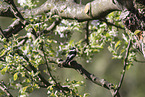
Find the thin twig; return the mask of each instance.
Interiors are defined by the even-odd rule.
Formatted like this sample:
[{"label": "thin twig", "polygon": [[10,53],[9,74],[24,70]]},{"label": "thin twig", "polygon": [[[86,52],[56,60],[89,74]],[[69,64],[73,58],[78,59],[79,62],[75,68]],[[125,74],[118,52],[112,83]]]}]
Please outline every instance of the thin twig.
[{"label": "thin twig", "polygon": [[60,24],[61,20],[60,18],[57,18],[47,29],[40,32],[39,35],[43,34],[43,33],[48,35],[48,31],[50,36],[51,33],[52,34],[53,31],[57,26],[58,25]]},{"label": "thin twig", "polygon": [[61,20],[62,19],[56,18],[56,20],[45,30],[50,31],[51,31],[55,29],[58,24],[60,24]]},{"label": "thin twig", "polygon": [[119,28],[124,30],[126,29],[120,26],[121,25],[116,25],[113,23],[107,21],[107,19],[101,19],[99,20],[104,22],[108,25],[113,26],[117,28]]},{"label": "thin twig", "polygon": [[136,59],[134,59],[135,62],[144,63],[145,63],[145,61],[141,61]]},{"label": "thin twig", "polygon": [[3,37],[6,38],[7,43],[8,41],[8,39],[5,35],[0,25],[0,32]]},{"label": "thin twig", "polygon": [[[43,47],[44,46],[42,42],[42,46],[41,46],[42,48],[41,49],[44,55],[44,60],[45,60],[45,63],[47,68],[47,70],[51,78],[52,78],[52,80],[55,82],[57,88],[58,87],[59,89],[62,90],[62,91],[66,95],[68,94],[65,91],[70,91],[70,89],[65,87],[65,89],[60,85],[60,83],[57,82],[56,79],[54,78],[53,75],[52,76],[51,70],[48,64],[49,63],[46,57],[47,55],[45,54],[45,52],[44,52],[44,47]],[[65,90],[65,91],[64,90]]]},{"label": "thin twig", "polygon": [[[29,65],[30,67],[34,72],[35,74],[37,71],[37,69],[33,66],[29,60],[29,58],[21,53],[21,54],[18,52],[17,52],[19,56],[22,56],[26,61]],[[43,82],[48,86],[52,85],[39,73],[38,75],[42,82]]]},{"label": "thin twig", "polygon": [[0,25],[0,32],[3,37],[6,38],[2,29]]},{"label": "thin twig", "polygon": [[128,64],[128,62],[127,64],[129,52],[131,45],[131,40],[130,40],[126,49],[126,52],[124,62],[123,72],[122,72],[120,81],[116,91],[116,93],[119,91],[122,85],[124,78],[126,70],[126,68]]},{"label": "thin twig", "polygon": [[47,56],[44,51],[43,42],[41,45],[41,49],[44,55],[44,57],[45,63],[47,67],[47,72],[48,70],[49,74],[53,81],[57,84],[58,83],[52,75],[50,71],[51,70],[49,66],[48,65],[48,61],[46,57]]},{"label": "thin twig", "polygon": [[89,44],[89,21],[86,21],[85,31],[86,30],[85,40],[88,46]]},{"label": "thin twig", "polygon": [[0,58],[0,61],[4,62],[4,59]]},{"label": "thin twig", "polygon": [[3,81],[1,81],[0,84],[0,89],[4,92],[5,92],[8,97],[14,97],[12,95],[7,88]]}]

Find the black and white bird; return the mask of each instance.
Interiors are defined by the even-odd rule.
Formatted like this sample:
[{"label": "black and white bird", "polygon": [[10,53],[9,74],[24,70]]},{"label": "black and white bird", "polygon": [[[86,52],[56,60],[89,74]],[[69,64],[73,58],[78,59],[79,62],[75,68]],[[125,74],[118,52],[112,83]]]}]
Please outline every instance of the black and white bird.
[{"label": "black and white bird", "polygon": [[75,47],[72,47],[70,50],[64,63],[65,63],[65,66],[67,64],[76,56],[77,52]]}]

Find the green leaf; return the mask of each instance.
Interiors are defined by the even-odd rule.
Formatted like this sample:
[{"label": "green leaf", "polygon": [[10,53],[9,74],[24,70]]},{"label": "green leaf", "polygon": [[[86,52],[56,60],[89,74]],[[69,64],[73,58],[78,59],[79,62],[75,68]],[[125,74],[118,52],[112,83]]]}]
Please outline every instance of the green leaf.
[{"label": "green leaf", "polygon": [[132,65],[127,65],[127,70],[129,70],[131,66]]},{"label": "green leaf", "polygon": [[1,70],[1,74],[4,75],[8,68],[8,66],[7,66]]},{"label": "green leaf", "polygon": [[4,48],[0,53],[0,57],[4,56],[6,54],[6,50]]},{"label": "green leaf", "polygon": [[89,93],[85,93],[83,97],[89,97],[91,95]]},{"label": "green leaf", "polygon": [[141,32],[141,30],[136,30],[134,33],[135,35]]},{"label": "green leaf", "polygon": [[121,41],[120,40],[115,44],[115,48],[116,48],[120,45]]},{"label": "green leaf", "polygon": [[74,42],[74,40],[70,40],[69,43],[71,46]]},{"label": "green leaf", "polygon": [[121,49],[120,55],[121,54],[125,52],[125,49]]},{"label": "green leaf", "polygon": [[28,86],[24,87],[23,87],[22,91],[25,92],[27,90]]},{"label": "green leaf", "polygon": [[16,79],[17,81],[18,75],[18,73],[15,73],[13,77],[15,82]]}]

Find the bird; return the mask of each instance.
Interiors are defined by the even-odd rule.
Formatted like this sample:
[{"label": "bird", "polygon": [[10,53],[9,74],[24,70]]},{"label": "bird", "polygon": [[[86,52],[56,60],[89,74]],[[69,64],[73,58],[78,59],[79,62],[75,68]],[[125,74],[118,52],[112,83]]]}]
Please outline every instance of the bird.
[{"label": "bird", "polygon": [[75,56],[76,56],[77,52],[75,47],[72,47],[70,50],[64,63],[65,63],[66,66]]}]

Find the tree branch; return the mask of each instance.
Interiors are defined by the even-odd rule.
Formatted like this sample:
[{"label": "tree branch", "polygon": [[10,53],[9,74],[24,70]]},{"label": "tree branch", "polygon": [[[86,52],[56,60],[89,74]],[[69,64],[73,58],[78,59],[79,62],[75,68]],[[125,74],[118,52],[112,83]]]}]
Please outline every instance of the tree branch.
[{"label": "tree branch", "polygon": [[[98,18],[102,18],[102,16],[104,17],[109,13],[112,11],[116,10],[120,10],[119,9],[112,1],[113,0],[96,0],[86,4],[87,5],[77,4],[74,2],[70,1],[66,1],[62,2],[64,1],[51,0],[47,0],[43,5],[37,8],[31,10],[27,10],[23,11],[21,10],[21,13],[23,12],[23,16],[24,18],[28,18],[29,16],[41,14],[43,13],[44,14],[50,12],[51,12],[51,15],[55,15],[56,14],[63,18],[71,19],[75,19],[79,21],[83,21],[90,20]],[[14,13],[10,10],[6,9],[5,5],[6,6],[9,6],[6,4],[4,2],[1,8],[1,11],[0,16],[14,17]],[[17,9],[14,5],[14,3],[8,3],[11,4],[18,13],[20,13]],[[5,13],[8,13],[8,11],[12,14],[10,15]],[[20,18],[21,16],[21,14],[19,16]]]},{"label": "tree branch", "polygon": [[[18,9],[17,9],[16,5],[15,5],[14,0],[4,0],[4,2],[8,3],[11,6],[12,9],[14,9],[14,10],[12,10],[13,11],[13,13],[15,15],[15,17],[24,20],[23,16],[21,15],[20,11],[18,11]],[[14,11],[15,10],[15,11]]]},{"label": "tree branch", "polygon": [[[87,5],[76,4],[75,2],[65,1],[65,2],[54,0],[47,0],[43,5],[35,9],[25,11],[24,13],[24,17],[26,18],[30,16],[31,15],[36,15],[44,13],[51,12],[51,15],[57,14],[58,15],[64,19],[74,19],[80,21],[85,21],[94,19],[99,18],[105,17],[106,15],[112,11],[117,10],[119,10],[117,6],[111,1],[113,0],[96,0],[92,2],[85,4]],[[107,7],[106,5],[107,3]]]},{"label": "tree branch", "polygon": [[85,40],[88,46],[89,44],[89,34],[90,36],[89,27],[89,21],[86,21],[86,23],[85,28],[84,28],[86,32],[85,36]]},{"label": "tree branch", "polygon": [[123,70],[119,84],[116,91],[114,95],[118,95],[117,94],[119,91],[122,85],[124,78],[126,70],[126,68],[128,64],[127,62],[128,60],[129,51],[131,46],[131,42],[130,40],[126,49],[126,52],[124,61],[124,65]]},{"label": "tree branch", "polygon": [[3,30],[3,33],[6,38],[8,38],[12,36],[12,34],[16,34],[17,33],[24,28],[25,28],[25,27],[28,23],[28,22],[20,20],[21,19],[16,19],[7,29]]},{"label": "tree branch", "polygon": [[[57,65],[62,68],[64,67],[65,68],[70,68],[74,69],[79,72],[83,77],[84,75],[84,78],[88,79],[94,83],[111,91],[111,93],[114,97],[115,89],[116,91],[115,85],[111,83],[106,81],[105,79],[101,79],[97,77],[96,77],[92,74],[90,73],[82,67],[82,65],[73,60],[69,63],[68,64],[67,66],[66,64],[64,65],[63,61],[61,60],[63,62],[61,62]],[[118,96],[116,97],[120,97],[119,91],[117,94]]]},{"label": "tree branch", "polygon": [[[30,63],[29,58],[21,53],[17,50],[18,55],[23,57],[29,65],[30,67],[34,72],[35,74],[37,71],[37,69]],[[43,82],[48,86],[52,85],[39,73],[38,75],[42,82]]]},{"label": "tree branch", "polygon": [[[2,7],[1,6],[0,16],[10,17],[14,18],[15,17],[18,19],[12,23],[7,29],[3,30],[7,38],[12,36],[12,34],[16,34],[17,33],[21,30],[27,25],[29,24],[27,20],[27,23],[24,19],[24,18],[28,18],[32,16],[33,15],[45,14],[48,13],[48,15],[52,16],[53,15],[57,15],[63,19],[71,19],[81,21],[85,21],[102,18],[104,17],[111,12],[116,10],[120,10],[118,3],[115,3],[111,0],[95,0],[86,4],[87,5],[77,4],[71,0],[66,1],[62,2],[64,1],[50,0],[48,0],[43,4],[39,7],[31,10],[18,10],[13,1],[14,0],[5,0],[8,4],[2,3],[2,5],[0,4]],[[48,27],[48,30],[51,29],[51,25],[49,29]],[[11,5],[11,7],[8,5],[9,4]],[[120,2],[118,1],[114,0],[117,2]],[[6,6],[8,7],[5,7]],[[53,27],[53,24],[52,25]]]},{"label": "tree branch", "polygon": [[117,28],[125,30],[126,29],[122,27],[113,23],[107,21],[107,19],[100,19],[100,21],[104,22],[108,25],[113,26]]},{"label": "tree branch", "polygon": [[141,61],[136,59],[134,59],[135,62],[144,63],[145,63],[145,61]]},{"label": "tree branch", "polygon": [[62,19],[55,19],[57,20],[53,22],[46,30],[47,31],[51,31],[55,29],[58,24],[60,24],[61,20]]},{"label": "tree branch", "polygon": [[15,16],[12,10],[11,6],[4,2],[0,2],[0,16],[7,17],[15,18]]},{"label": "tree branch", "polygon": [[44,43],[42,41],[41,45],[41,49],[43,53],[44,57],[45,65],[46,63],[47,70],[50,76],[55,83],[57,88],[59,88],[59,90],[63,90],[62,91],[66,96],[67,94],[65,91],[69,92],[68,91],[70,92],[72,90],[67,87],[65,87],[65,88],[61,86],[59,82],[57,82],[55,78],[53,76],[51,72],[51,70],[49,66],[49,63],[47,59],[47,55],[45,53],[44,47]]},{"label": "tree branch", "polygon": [[4,92],[5,92],[8,97],[14,97],[12,95],[7,88],[3,81],[1,81],[0,84],[0,89]]},{"label": "tree branch", "polygon": [[3,31],[1,27],[0,28],[0,32],[3,37],[6,38]]}]

